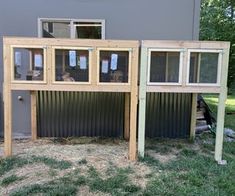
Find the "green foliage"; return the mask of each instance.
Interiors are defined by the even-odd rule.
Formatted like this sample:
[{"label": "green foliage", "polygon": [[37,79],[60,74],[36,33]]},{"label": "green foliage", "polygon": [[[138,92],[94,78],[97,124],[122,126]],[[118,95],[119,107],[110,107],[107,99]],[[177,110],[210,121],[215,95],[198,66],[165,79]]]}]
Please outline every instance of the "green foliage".
[{"label": "green foliage", "polygon": [[229,88],[235,79],[235,24],[235,0],[202,0],[201,6],[200,37],[201,40],[205,40],[226,41],[231,41],[230,58],[229,66],[228,83]]}]

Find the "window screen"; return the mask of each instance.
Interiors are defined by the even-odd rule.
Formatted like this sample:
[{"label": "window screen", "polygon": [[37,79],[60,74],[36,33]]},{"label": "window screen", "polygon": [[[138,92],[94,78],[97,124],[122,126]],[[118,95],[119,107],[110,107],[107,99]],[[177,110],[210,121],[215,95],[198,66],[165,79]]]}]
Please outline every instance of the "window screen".
[{"label": "window screen", "polygon": [[31,48],[14,48],[13,52],[14,56],[14,80],[28,80],[43,81],[44,62],[43,49]]},{"label": "window screen", "polygon": [[189,83],[217,83],[218,67],[219,53],[209,53],[205,52],[201,53],[197,52],[192,52],[190,55],[190,62],[189,79]]},{"label": "window screen", "polygon": [[89,80],[89,51],[87,50],[72,50],[56,49],[55,52],[55,79],[56,81],[75,82],[88,82]]},{"label": "window screen", "polygon": [[150,82],[161,82],[178,83],[179,81],[179,77],[180,57],[180,52],[163,52],[153,51],[151,52],[150,65]]}]

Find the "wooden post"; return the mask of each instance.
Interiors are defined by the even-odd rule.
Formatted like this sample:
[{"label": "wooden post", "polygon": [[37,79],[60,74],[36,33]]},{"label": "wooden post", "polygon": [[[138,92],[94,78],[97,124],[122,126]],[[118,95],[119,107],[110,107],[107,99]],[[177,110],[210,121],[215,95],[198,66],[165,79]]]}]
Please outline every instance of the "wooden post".
[{"label": "wooden post", "polygon": [[218,106],[217,117],[216,135],[215,152],[215,160],[217,161],[221,161],[222,159],[223,140],[224,130],[224,122],[225,108],[226,104],[225,104],[227,97],[227,90],[226,90],[222,92],[221,92],[219,96]]},{"label": "wooden post", "polygon": [[190,139],[193,140],[194,140],[195,136],[196,123],[197,109],[197,95],[198,94],[194,93],[192,95],[192,105],[191,114],[191,118],[190,133]]},{"label": "wooden post", "polygon": [[139,109],[138,128],[138,152],[139,156],[144,157],[145,145],[145,124],[146,100],[146,94],[147,76],[147,63],[148,59],[147,48],[144,48],[144,46],[141,50],[141,55],[140,74],[140,78],[139,97]]},{"label": "wooden post", "polygon": [[11,54],[9,45],[4,44],[4,80],[3,89],[4,93],[3,97],[4,101],[4,150],[5,156],[11,156],[12,154],[12,93],[10,87],[10,60],[9,58]]},{"label": "wooden post", "polygon": [[222,161],[222,154],[223,144],[224,126],[224,122],[225,110],[227,95],[227,79],[228,73],[229,55],[229,46],[228,44],[228,48],[223,50],[223,58],[221,72],[221,91],[219,95],[218,105],[217,114],[217,120],[216,133],[215,152],[215,160],[219,162]]},{"label": "wooden post", "polygon": [[130,130],[129,149],[129,159],[133,161],[136,160],[136,150],[137,152],[136,145],[136,141],[137,123],[137,112],[138,94],[138,52],[139,48],[134,48],[132,51],[132,63],[131,68],[132,72],[131,77],[131,86],[130,105]]},{"label": "wooden post", "polygon": [[125,112],[124,116],[125,114],[124,121],[124,138],[125,140],[129,140],[130,134],[130,93],[125,93]]},{"label": "wooden post", "polygon": [[32,91],[30,92],[31,100],[31,136],[33,141],[35,141],[37,138],[37,118],[36,103],[36,91]]}]

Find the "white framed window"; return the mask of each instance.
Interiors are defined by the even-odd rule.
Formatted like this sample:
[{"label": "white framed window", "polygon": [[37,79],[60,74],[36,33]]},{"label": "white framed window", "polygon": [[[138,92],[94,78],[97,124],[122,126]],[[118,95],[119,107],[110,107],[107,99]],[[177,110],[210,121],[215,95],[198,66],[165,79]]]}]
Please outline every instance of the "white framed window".
[{"label": "white framed window", "polygon": [[187,74],[187,85],[196,86],[219,86],[220,84],[221,73],[222,63],[222,50],[191,49],[189,49],[188,52]]},{"label": "white framed window", "polygon": [[147,84],[150,85],[180,85],[182,82],[182,72],[183,56],[184,50],[180,49],[149,49],[148,52],[148,67]]},{"label": "white framed window", "polygon": [[38,37],[57,38],[70,38],[89,39],[105,39],[105,20],[101,19],[68,19],[48,18],[39,18],[38,21]]}]

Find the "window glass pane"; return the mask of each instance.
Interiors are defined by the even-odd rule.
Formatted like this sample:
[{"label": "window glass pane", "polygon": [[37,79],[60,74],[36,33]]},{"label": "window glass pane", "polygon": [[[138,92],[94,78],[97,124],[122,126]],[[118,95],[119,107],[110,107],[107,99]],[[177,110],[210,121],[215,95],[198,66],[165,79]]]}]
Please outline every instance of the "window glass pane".
[{"label": "window glass pane", "polygon": [[55,73],[55,77],[56,81],[60,81],[73,82],[77,81],[80,82],[88,82],[89,80],[89,51],[87,50],[72,50],[56,49],[55,52],[55,69],[56,67]]},{"label": "window glass pane", "polygon": [[129,62],[129,52],[127,51],[100,51],[100,82],[109,82],[122,83],[126,83],[128,82]]},{"label": "window glass pane", "polygon": [[163,82],[178,83],[179,81],[179,72],[180,56],[180,52],[161,52],[153,51],[155,52],[151,52],[150,72],[150,82]]},{"label": "window glass pane", "polygon": [[75,25],[75,37],[78,38],[83,39],[81,38],[88,39],[101,39],[102,37],[102,24],[99,22],[88,22],[90,23],[84,22],[76,22]]},{"label": "window glass pane", "polygon": [[70,22],[44,22],[42,23],[43,37],[50,38],[70,38]]},{"label": "window glass pane", "polygon": [[29,48],[14,48],[14,79],[17,80],[30,80],[43,81],[44,61],[43,53],[43,49]]},{"label": "window glass pane", "polygon": [[189,82],[192,83],[217,83],[218,65],[219,54],[217,53],[199,53],[193,52],[195,53],[191,53],[190,58],[190,69]]}]

